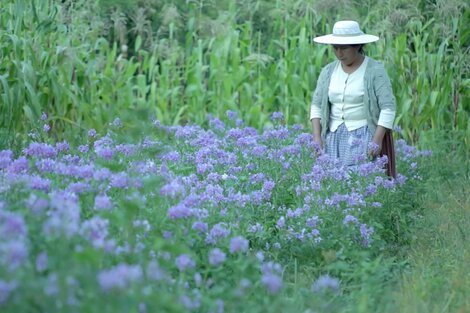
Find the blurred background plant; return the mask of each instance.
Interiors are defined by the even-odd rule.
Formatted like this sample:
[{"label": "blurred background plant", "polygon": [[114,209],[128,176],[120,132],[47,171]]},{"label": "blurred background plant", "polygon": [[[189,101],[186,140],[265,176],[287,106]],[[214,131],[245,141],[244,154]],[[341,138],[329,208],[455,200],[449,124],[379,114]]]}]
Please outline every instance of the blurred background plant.
[{"label": "blurred background plant", "polygon": [[167,124],[204,123],[207,112],[221,117],[226,110],[235,110],[250,125],[259,128],[269,125],[269,114],[275,111],[283,112],[288,123],[299,123],[308,126],[309,101],[321,67],[334,58],[327,46],[312,44],[312,37],[329,32],[337,19],[357,19],[365,31],[381,36],[382,40],[366,49],[370,56],[383,61],[391,77],[398,105],[396,124],[403,130],[404,138],[414,144],[425,144],[443,132],[450,132],[470,150],[470,81],[469,77],[470,57],[470,8],[466,0],[437,1],[369,0],[358,5],[354,0],[317,1],[179,0],[126,1],[116,0],[74,1],[4,0],[0,9],[0,148],[23,145],[32,130],[42,128],[40,117],[43,111],[47,113],[51,133],[58,139],[79,137],[89,128],[104,130],[114,118],[120,117],[128,127],[137,132],[141,116],[152,116]]}]

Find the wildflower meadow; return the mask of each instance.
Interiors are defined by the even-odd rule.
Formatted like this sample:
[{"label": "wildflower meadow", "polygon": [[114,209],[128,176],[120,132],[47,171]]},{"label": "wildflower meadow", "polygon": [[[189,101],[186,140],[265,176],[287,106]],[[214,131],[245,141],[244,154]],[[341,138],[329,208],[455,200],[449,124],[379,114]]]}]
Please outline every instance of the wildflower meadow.
[{"label": "wildflower meadow", "polygon": [[[2,0],[0,4],[0,313],[162,313],[330,313],[470,313],[470,122],[470,7],[467,0],[367,1],[331,0]],[[397,105],[393,134],[398,172],[394,179],[385,174],[386,157],[358,158],[357,166],[345,168],[314,144],[309,118],[310,102],[321,69],[335,57],[329,46],[314,44],[313,37],[330,32],[336,19],[359,20],[362,31],[379,36],[380,40],[364,47],[365,54],[383,63],[391,81]]]},{"label": "wildflower meadow", "polygon": [[[0,176],[2,200],[0,204],[1,258],[1,306],[9,312],[27,312],[34,307],[41,311],[83,312],[97,308],[101,312],[180,312],[184,311],[209,312],[254,312],[298,312],[307,308],[324,306],[334,297],[346,293],[357,280],[355,273],[361,262],[390,250],[389,245],[405,239],[395,223],[407,223],[415,212],[399,212],[394,209],[394,199],[411,197],[405,191],[410,182],[420,182],[419,161],[430,153],[419,151],[402,141],[396,142],[400,172],[395,180],[385,177],[383,167],[385,160],[380,158],[373,162],[366,160],[355,169],[346,169],[314,146],[311,134],[299,125],[287,126],[281,113],[272,113],[273,127],[259,131],[245,125],[235,112],[229,110],[225,124],[220,118],[208,116],[208,129],[196,125],[168,126],[151,120],[153,131],[133,143],[120,141],[126,129],[120,120],[115,120],[106,134],[98,134],[93,128],[78,146],[72,146],[67,141],[53,142],[43,129],[39,135],[45,140],[33,141],[17,155],[8,149],[0,152]],[[300,276],[303,266],[311,270]]]}]

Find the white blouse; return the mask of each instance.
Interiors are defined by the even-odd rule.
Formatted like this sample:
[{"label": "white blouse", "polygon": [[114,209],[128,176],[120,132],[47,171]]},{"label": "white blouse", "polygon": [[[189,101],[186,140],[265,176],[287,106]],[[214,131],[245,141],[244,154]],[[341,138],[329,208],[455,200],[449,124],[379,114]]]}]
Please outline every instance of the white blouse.
[{"label": "white blouse", "polygon": [[[369,57],[365,57],[363,63],[352,73],[348,74],[342,69],[341,62],[338,63],[333,71],[330,82],[328,94],[331,105],[330,119],[329,126],[329,131],[334,132],[344,122],[349,132],[367,125],[367,116],[365,110],[363,98],[364,94],[364,77]],[[395,114],[392,110],[381,110],[378,121],[378,125],[391,129],[393,125]],[[321,118],[321,110],[313,105],[310,118]]]}]

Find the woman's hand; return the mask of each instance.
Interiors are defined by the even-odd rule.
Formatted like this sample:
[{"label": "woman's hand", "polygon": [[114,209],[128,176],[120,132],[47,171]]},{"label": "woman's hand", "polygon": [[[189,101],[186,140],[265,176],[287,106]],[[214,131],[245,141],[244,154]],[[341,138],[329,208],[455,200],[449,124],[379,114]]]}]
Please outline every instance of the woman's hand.
[{"label": "woman's hand", "polygon": [[373,140],[373,141],[370,142],[368,146],[368,155],[369,159],[373,159],[378,156],[379,156],[382,149],[382,143],[381,141],[378,143]]},{"label": "woman's hand", "polygon": [[386,128],[382,126],[378,125],[375,132],[371,142],[369,143],[368,150],[368,157],[372,159],[380,155],[380,153],[382,149],[382,143],[386,130]]},{"label": "woman's hand", "polygon": [[314,133],[313,138],[314,147],[316,152],[316,155],[320,155],[322,153],[323,149],[323,142],[320,135],[315,135]]},{"label": "woman's hand", "polygon": [[313,134],[313,141],[315,146],[316,154],[318,155],[322,153],[323,149],[323,142],[321,136],[321,126],[320,119],[318,118],[314,118],[311,120],[312,126]]}]

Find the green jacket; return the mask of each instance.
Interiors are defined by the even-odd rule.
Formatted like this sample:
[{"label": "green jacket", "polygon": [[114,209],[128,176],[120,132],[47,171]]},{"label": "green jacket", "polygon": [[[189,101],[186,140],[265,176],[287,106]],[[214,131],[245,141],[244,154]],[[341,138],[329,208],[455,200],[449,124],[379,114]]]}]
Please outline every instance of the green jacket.
[{"label": "green jacket", "polygon": [[[369,131],[374,135],[381,110],[387,108],[396,111],[396,103],[389,77],[382,63],[371,58],[369,58],[364,78],[364,101],[365,105]],[[321,114],[322,137],[325,138],[329,123],[330,113],[330,104],[328,98],[328,90],[332,73],[336,65],[339,60],[330,63],[323,68],[318,79],[315,91],[313,93],[311,105],[319,107],[322,113]]]}]

